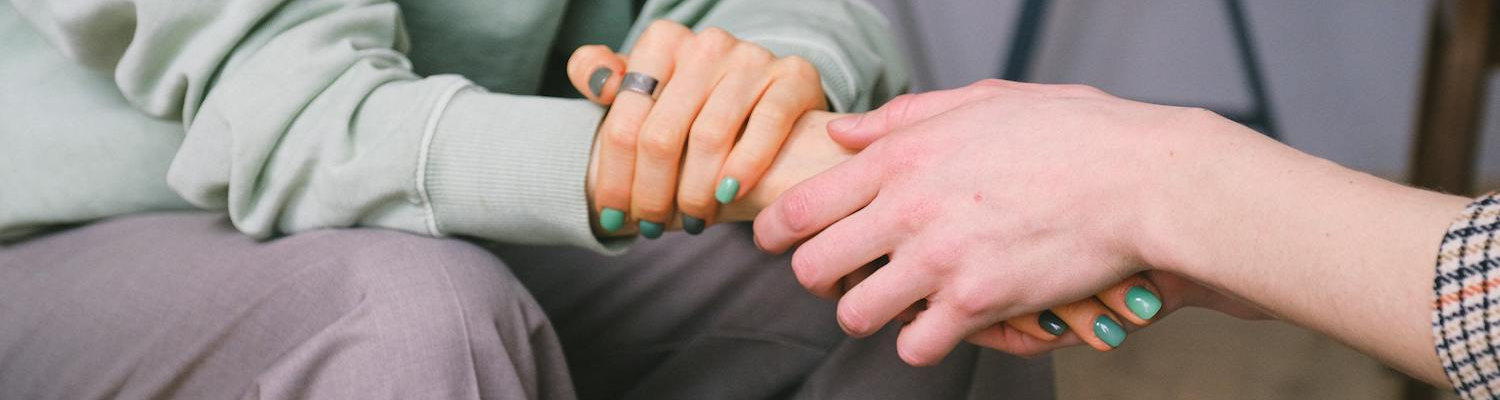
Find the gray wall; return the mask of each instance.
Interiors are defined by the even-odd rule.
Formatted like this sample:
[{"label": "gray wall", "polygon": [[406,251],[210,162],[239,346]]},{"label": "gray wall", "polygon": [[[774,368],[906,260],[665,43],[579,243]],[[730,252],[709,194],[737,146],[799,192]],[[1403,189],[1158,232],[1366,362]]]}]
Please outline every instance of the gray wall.
[{"label": "gray wall", "polygon": [[[1283,140],[1303,150],[1371,173],[1394,178],[1405,177],[1419,89],[1429,2],[1404,0],[1244,0]],[[1250,103],[1222,2],[1201,0],[1053,1],[1032,71],[1032,81],[1088,83],[1124,97],[1157,102],[1207,106],[1220,109],[1245,109]],[[1008,46],[1020,0],[869,0],[891,17],[914,59],[916,90],[959,87],[975,80],[998,76]],[[1491,91],[1480,163],[1488,185],[1500,183],[1500,111],[1500,91]]]}]

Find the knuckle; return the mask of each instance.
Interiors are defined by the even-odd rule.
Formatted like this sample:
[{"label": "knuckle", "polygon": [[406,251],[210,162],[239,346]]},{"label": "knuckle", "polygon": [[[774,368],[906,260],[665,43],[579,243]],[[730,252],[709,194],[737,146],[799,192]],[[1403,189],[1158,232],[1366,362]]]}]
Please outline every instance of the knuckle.
[{"label": "knuckle", "polygon": [[789,126],[795,120],[788,107],[781,107],[770,105],[762,107],[758,105],[752,116],[754,120],[752,125],[767,128],[771,128],[775,131],[787,131],[781,127]]},{"label": "knuckle", "polygon": [[618,206],[629,205],[631,198],[631,188],[627,185],[620,183],[612,183],[615,182],[624,182],[623,180],[616,179],[601,181],[597,188],[599,199],[610,201],[609,206]]},{"label": "knuckle", "polygon": [[1061,93],[1066,95],[1081,96],[1095,96],[1104,95],[1105,92],[1093,86],[1082,84],[1066,84],[1056,86],[1056,89]]},{"label": "knuckle", "polygon": [[672,213],[672,202],[670,197],[666,197],[647,195],[640,195],[633,198],[635,204],[635,208],[640,212],[643,219],[653,220],[653,222],[663,222],[662,219]]},{"label": "knuckle", "polygon": [[680,148],[681,144],[671,135],[667,134],[656,134],[652,135],[645,135],[639,139],[639,151],[641,156],[659,160],[672,160],[680,156]]},{"label": "knuckle", "polygon": [[705,119],[699,119],[693,126],[690,131],[689,138],[689,143],[695,152],[701,150],[708,153],[718,154],[729,148],[732,140],[730,129],[717,122],[710,122]]},{"label": "knuckle", "polygon": [[731,52],[731,57],[738,62],[740,66],[751,66],[768,64],[774,59],[774,55],[768,49],[751,42],[737,42]]},{"label": "knuckle", "polygon": [[802,57],[793,55],[783,58],[778,62],[781,72],[786,75],[798,79],[818,79],[819,75],[817,69],[808,61]]},{"label": "knuckle", "polygon": [[682,28],[682,25],[674,21],[667,19],[657,19],[649,24],[644,34],[667,34],[675,32]]},{"label": "knuckle", "polygon": [[812,232],[815,226],[813,210],[813,204],[817,201],[811,191],[803,190],[787,192],[779,202],[783,223],[791,233],[797,236],[804,236]]},{"label": "knuckle", "polygon": [[681,24],[667,19],[657,19],[650,24],[642,34],[641,38],[638,42],[641,44],[654,43],[660,41],[666,41],[666,43],[679,43],[691,36],[691,31]]},{"label": "knuckle", "polygon": [[695,39],[695,43],[703,50],[715,52],[722,52],[732,48],[737,39],[730,33],[720,28],[714,27],[709,27],[696,34]]},{"label": "knuckle", "polygon": [[977,86],[1000,87],[1005,86],[1006,82],[1000,79],[996,78],[987,78],[975,83]]},{"label": "knuckle", "polygon": [[966,318],[970,318],[987,315],[991,313],[993,307],[993,303],[990,295],[984,291],[980,290],[963,290],[955,297],[951,306],[953,310],[961,316]]},{"label": "knuckle", "polygon": [[615,125],[605,126],[604,138],[607,148],[622,149],[634,149],[636,145],[636,132],[632,130],[622,128]]},{"label": "knuckle", "polygon": [[940,242],[936,244],[932,243],[925,243],[924,247],[918,255],[918,263],[921,265],[930,273],[937,276],[943,276],[948,275],[961,257],[961,251],[958,246],[946,243]]},{"label": "knuckle", "polygon": [[[914,103],[917,101],[917,95],[908,93],[900,95],[890,100],[884,107],[887,111],[885,117],[887,122],[909,121],[913,116]],[[894,124],[888,124],[888,126],[897,126]]]},{"label": "knuckle", "polygon": [[698,217],[708,217],[700,214],[711,211],[716,203],[707,193],[707,191],[695,191],[694,193],[700,192],[704,194],[690,194],[685,191],[681,191],[678,195],[677,202],[680,208],[685,212]]},{"label": "knuckle", "polygon": [[736,162],[735,166],[742,169],[731,172],[738,172],[753,175],[758,175],[756,171],[763,166],[772,164],[775,156],[774,150],[759,146],[739,146],[734,149]]},{"label": "knuckle", "polygon": [[875,142],[879,147],[880,153],[884,156],[881,162],[884,167],[883,173],[890,175],[899,175],[907,173],[919,167],[924,161],[924,157],[927,150],[919,140],[913,140],[909,137],[888,138]]}]

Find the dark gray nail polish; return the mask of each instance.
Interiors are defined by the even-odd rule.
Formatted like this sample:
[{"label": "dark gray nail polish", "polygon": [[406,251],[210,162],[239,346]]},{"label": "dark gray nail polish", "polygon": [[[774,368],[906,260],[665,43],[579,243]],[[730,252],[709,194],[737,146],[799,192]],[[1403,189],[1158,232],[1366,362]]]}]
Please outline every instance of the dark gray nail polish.
[{"label": "dark gray nail polish", "polygon": [[588,85],[590,90],[595,97],[601,96],[603,87],[607,80],[612,76],[613,72],[612,70],[606,67],[598,67],[591,75],[588,81]]},{"label": "dark gray nail polish", "polygon": [[696,235],[702,232],[706,225],[704,220],[687,215],[682,215],[682,226],[684,231],[692,235]]},{"label": "dark gray nail polish", "polygon": [[1059,317],[1049,310],[1042,312],[1038,317],[1038,323],[1047,332],[1055,336],[1061,335],[1066,331],[1067,327],[1066,323]]}]

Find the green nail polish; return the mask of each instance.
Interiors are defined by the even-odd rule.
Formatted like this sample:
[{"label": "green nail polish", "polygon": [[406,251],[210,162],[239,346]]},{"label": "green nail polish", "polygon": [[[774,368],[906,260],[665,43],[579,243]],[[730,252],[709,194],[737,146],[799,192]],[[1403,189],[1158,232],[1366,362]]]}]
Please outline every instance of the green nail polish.
[{"label": "green nail polish", "polygon": [[736,179],[732,177],[725,177],[718,186],[715,192],[715,197],[718,202],[722,204],[727,204],[733,201],[740,188],[740,182]]},{"label": "green nail polish", "polygon": [[612,76],[613,72],[612,70],[606,67],[598,67],[591,75],[588,81],[588,86],[594,97],[602,96],[602,89],[608,78]]},{"label": "green nail polish", "polygon": [[611,232],[617,231],[623,227],[625,216],[623,212],[619,210],[607,207],[606,207],[601,210],[599,217],[599,223],[606,231]]},{"label": "green nail polish", "polygon": [[702,232],[705,227],[705,220],[687,215],[682,215],[682,226],[684,231],[692,235],[696,235]]},{"label": "green nail polish", "polygon": [[1127,335],[1123,327],[1111,318],[1105,315],[1100,315],[1094,322],[1094,332],[1097,337],[1102,340],[1112,348],[1118,347],[1125,339]]},{"label": "green nail polish", "polygon": [[1159,298],[1150,291],[1142,287],[1137,286],[1129,289],[1125,295],[1125,301],[1127,306],[1137,317],[1148,320],[1152,318],[1160,311],[1162,304]]},{"label": "green nail polish", "polygon": [[1067,329],[1067,325],[1063,320],[1050,310],[1045,310],[1038,317],[1038,323],[1044,330],[1053,335],[1056,336],[1062,335]]},{"label": "green nail polish", "polygon": [[641,235],[649,239],[654,239],[661,236],[664,228],[662,224],[643,220],[639,222],[639,228]]}]

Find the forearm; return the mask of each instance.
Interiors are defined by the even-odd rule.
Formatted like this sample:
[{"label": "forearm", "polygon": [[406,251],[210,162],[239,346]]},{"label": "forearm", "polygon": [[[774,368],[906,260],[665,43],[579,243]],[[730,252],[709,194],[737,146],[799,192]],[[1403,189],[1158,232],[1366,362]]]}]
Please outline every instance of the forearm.
[{"label": "forearm", "polygon": [[[805,113],[798,121],[761,182],[740,201],[736,201],[721,207],[715,220],[719,222],[751,221],[763,208],[768,206],[784,191],[796,184],[852,156],[853,152],[838,145],[829,138],[826,129],[827,122],[845,114],[816,111]],[[602,237],[635,235],[635,230],[629,227],[615,232],[607,232],[598,225],[597,208],[593,206],[593,190],[598,169],[599,145],[596,137],[587,180],[588,194],[595,234]],[[673,217],[667,229],[680,229],[680,218]]]},{"label": "forearm", "polygon": [[1175,157],[1163,173],[1164,197],[1155,213],[1150,231],[1158,233],[1153,248],[1144,250],[1148,264],[1176,272],[1243,299],[1287,321],[1330,335],[1407,373],[1436,384],[1447,384],[1432,347],[1431,316],[1434,261],[1443,233],[1466,203],[1467,199],[1406,187],[1296,151],[1219,117],[1193,119],[1182,136],[1172,139]]}]

